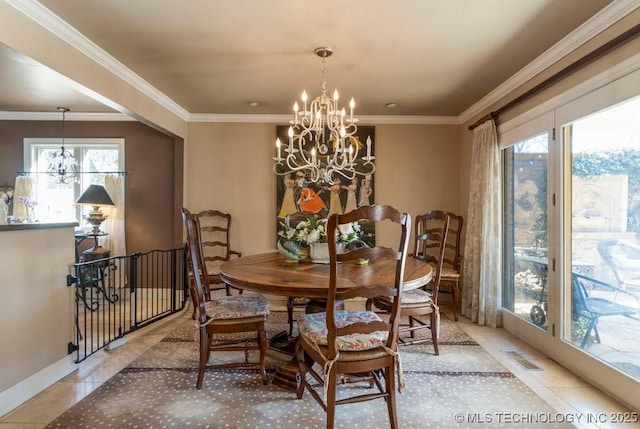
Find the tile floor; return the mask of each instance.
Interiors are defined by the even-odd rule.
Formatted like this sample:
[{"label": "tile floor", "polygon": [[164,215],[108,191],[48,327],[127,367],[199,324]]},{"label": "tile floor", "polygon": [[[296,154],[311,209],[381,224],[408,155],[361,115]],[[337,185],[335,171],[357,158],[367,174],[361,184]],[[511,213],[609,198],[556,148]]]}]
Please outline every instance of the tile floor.
[{"label": "tile floor", "polygon": [[[536,351],[504,330],[482,327],[472,324],[462,317],[458,323],[470,336],[542,398],[558,411],[560,417],[576,419],[581,413],[599,413],[624,412],[629,410],[573,374]],[[126,344],[111,351],[100,351],[80,364],[80,369],[49,388],[15,410],[0,418],[0,429],[39,429],[44,427],[64,411],[69,408],[158,342],[180,321],[191,314],[191,310],[188,306],[183,312],[128,335]],[[513,359],[504,353],[505,350],[516,350],[544,371],[530,371],[525,369]],[[636,427],[640,428],[640,424],[614,425],[608,422],[595,424],[583,421],[575,425],[579,428],[627,428]],[[515,424],[511,427],[528,427],[526,425]],[[479,427],[488,425],[479,423]]]}]

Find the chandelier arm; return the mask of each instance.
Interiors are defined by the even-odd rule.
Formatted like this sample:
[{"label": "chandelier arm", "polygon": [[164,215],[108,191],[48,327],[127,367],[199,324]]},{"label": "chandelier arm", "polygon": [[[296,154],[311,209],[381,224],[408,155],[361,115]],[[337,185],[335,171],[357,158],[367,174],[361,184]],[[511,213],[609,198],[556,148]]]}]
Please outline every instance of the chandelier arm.
[{"label": "chandelier arm", "polygon": [[313,135],[307,132],[303,132],[298,136],[294,136],[294,140],[298,140],[297,141],[298,148],[296,152],[301,154],[300,155],[305,164],[315,164],[315,162],[312,158],[311,161],[307,156],[304,149],[306,142],[305,136],[308,134],[311,136]]},{"label": "chandelier arm", "polygon": [[369,166],[370,168],[370,170],[364,171],[359,171],[354,169],[355,173],[361,176],[372,175],[373,175],[376,169],[375,164],[371,162],[368,161],[363,164],[363,168],[365,166]]},{"label": "chandelier arm", "polygon": [[353,179],[354,178],[356,174],[355,170],[351,169],[338,169],[332,168],[331,170],[327,170],[326,175],[330,180],[333,183],[334,180],[333,177],[334,174],[338,174],[340,175],[349,181]]},{"label": "chandelier arm", "polygon": [[277,166],[285,166],[282,162],[274,164],[273,170],[276,175],[281,176],[299,171],[308,170],[309,176],[309,180],[314,183],[317,182],[320,176],[320,170],[316,167],[315,169],[308,166],[291,166],[287,164],[287,167],[291,169],[288,170],[278,171]]}]

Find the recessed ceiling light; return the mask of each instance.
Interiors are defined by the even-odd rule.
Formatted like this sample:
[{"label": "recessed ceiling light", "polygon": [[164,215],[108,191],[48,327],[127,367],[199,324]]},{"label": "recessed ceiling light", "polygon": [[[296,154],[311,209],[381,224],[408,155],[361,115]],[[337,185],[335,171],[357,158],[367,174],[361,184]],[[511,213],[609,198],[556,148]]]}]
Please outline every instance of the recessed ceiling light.
[{"label": "recessed ceiling light", "polygon": [[390,103],[386,104],[386,107],[389,108],[394,108],[398,106],[398,104],[396,103]]},{"label": "recessed ceiling light", "polygon": [[255,107],[259,106],[259,103],[255,101],[250,102],[248,103],[250,107]]}]

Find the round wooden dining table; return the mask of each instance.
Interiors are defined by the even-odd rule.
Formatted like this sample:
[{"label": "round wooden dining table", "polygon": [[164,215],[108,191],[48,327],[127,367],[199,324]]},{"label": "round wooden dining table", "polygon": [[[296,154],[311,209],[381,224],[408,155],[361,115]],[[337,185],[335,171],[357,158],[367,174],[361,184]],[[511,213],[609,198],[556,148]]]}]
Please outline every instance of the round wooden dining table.
[{"label": "round wooden dining table", "polygon": [[[310,298],[311,302],[307,306],[307,312],[321,311],[325,307],[329,283],[329,264],[314,263],[307,259],[296,262],[289,261],[278,252],[273,252],[242,257],[225,262],[220,267],[220,277],[222,281],[234,287],[260,293],[281,296]],[[340,291],[356,286],[381,285],[394,286],[396,261],[390,260],[378,260],[372,263],[344,263],[339,265],[337,286]],[[433,269],[428,263],[408,257],[405,266],[405,277],[404,290],[414,289],[427,284],[431,279]],[[287,367],[278,368],[272,383],[289,390],[296,390],[300,382],[297,363],[293,358]],[[290,337],[290,345],[294,344],[295,339]]]},{"label": "round wooden dining table", "polygon": [[[266,294],[291,297],[302,297],[314,299],[326,299],[329,282],[329,264],[314,263],[307,259],[291,263],[278,252],[240,257],[226,262],[220,266],[220,278],[226,283],[234,287]],[[393,286],[395,277],[395,260],[379,260],[372,263],[345,263],[339,265],[337,286],[340,291],[356,286],[380,285]],[[431,279],[433,269],[428,263],[412,258],[406,258],[404,290],[414,289],[427,284]]]}]

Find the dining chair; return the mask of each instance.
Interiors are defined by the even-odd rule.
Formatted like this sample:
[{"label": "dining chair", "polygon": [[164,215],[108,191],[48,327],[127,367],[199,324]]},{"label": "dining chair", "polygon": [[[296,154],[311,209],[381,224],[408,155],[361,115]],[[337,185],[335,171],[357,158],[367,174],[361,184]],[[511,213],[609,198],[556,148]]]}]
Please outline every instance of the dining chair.
[{"label": "dining chair", "polygon": [[[408,241],[407,237],[411,226],[411,216],[390,206],[374,205],[364,206],[345,214],[332,214],[328,220],[328,236],[333,237],[339,225],[365,220],[396,225],[396,238],[397,248],[378,246],[370,248],[364,247],[338,254],[334,240],[329,241],[330,264],[329,269],[330,275],[326,311],[296,315],[299,331],[296,354],[300,372],[300,382],[296,396],[301,399],[306,389],[326,412],[326,428],[334,428],[336,406],[382,398],[386,403],[391,428],[398,428],[395,392],[397,375],[400,388],[403,383],[400,362],[400,357],[397,350],[397,339],[399,323],[400,293],[403,283]],[[393,302],[388,321],[384,321],[374,312],[336,309],[336,302],[357,298],[371,298],[375,296],[388,296]],[[337,389],[345,374],[358,375],[378,387],[374,392],[349,389],[346,397],[337,400]],[[361,284],[342,290],[338,290],[337,277],[342,264],[361,264],[362,270]],[[383,259],[393,259],[394,280],[393,284],[376,284],[376,268]]]},{"label": "dining chair", "polygon": [[[411,257],[425,261],[434,267],[434,273],[431,281],[423,287],[403,292],[402,297],[402,304],[400,310],[401,315],[408,318],[408,325],[400,326],[398,339],[401,345],[421,344],[430,340],[426,338],[420,339],[415,336],[416,331],[422,329],[430,329],[435,355],[439,355],[438,343],[440,316],[438,302],[438,296],[441,279],[445,248],[449,226],[449,218],[446,212],[439,210],[431,210],[426,213],[417,216],[415,220],[414,235],[414,248]],[[367,300],[366,309],[371,311],[372,305],[386,312],[392,311],[394,304],[394,299],[384,296],[379,296]],[[429,316],[430,319],[428,323],[422,320],[421,316]],[[438,249],[435,257],[429,249]],[[409,333],[409,338],[402,337],[403,333]]]},{"label": "dining chair", "polygon": [[[201,239],[200,243],[202,252],[209,276],[208,283],[210,291],[224,290],[230,296],[230,286],[222,282],[220,278],[220,265],[228,260],[232,257],[241,257],[242,253],[231,249],[230,244],[230,239],[231,215],[217,210],[204,210],[195,214],[197,225]],[[241,289],[238,293],[242,293]]]},{"label": "dining chair", "polygon": [[599,254],[612,271],[619,287],[636,293],[640,293],[640,246],[628,241],[617,239],[604,239],[598,243],[597,247]]},{"label": "dining chair", "polygon": [[[269,312],[268,300],[261,294],[230,295],[208,300],[205,298],[208,275],[206,266],[199,242],[197,218],[183,207],[182,214],[187,233],[189,265],[193,273],[192,280],[189,284],[190,292],[195,299],[197,311],[197,324],[199,332],[199,361],[196,388],[201,390],[205,369],[236,368],[251,368],[258,369],[263,384],[267,384],[268,380],[265,368],[265,359],[267,347],[267,340],[265,330],[265,325]],[[209,362],[212,351],[244,351],[245,358],[243,362],[238,362],[215,364]],[[256,334],[255,340],[248,338],[222,340],[219,334],[239,334],[252,332]],[[249,362],[249,350],[259,350],[259,362]]]},{"label": "dining chair", "polygon": [[452,303],[454,320],[458,322],[458,311],[460,299],[460,288],[462,272],[462,255],[461,240],[463,224],[464,220],[462,216],[451,212],[446,212],[449,218],[449,226],[447,236],[441,276],[441,280],[439,293],[448,293],[452,295]]},{"label": "dining chair", "polygon": [[585,349],[593,331],[596,342],[601,343],[598,327],[599,318],[611,316],[628,318],[640,322],[640,298],[627,290],[609,284],[603,281],[573,271],[571,275],[572,297],[572,312],[574,316],[583,317],[588,322],[580,343],[580,348]]}]

